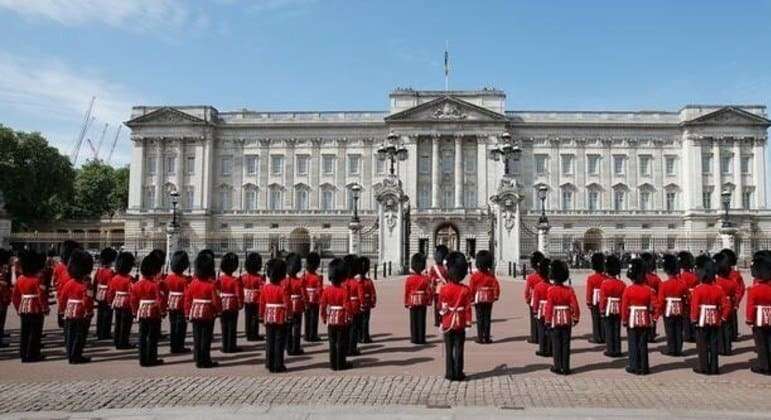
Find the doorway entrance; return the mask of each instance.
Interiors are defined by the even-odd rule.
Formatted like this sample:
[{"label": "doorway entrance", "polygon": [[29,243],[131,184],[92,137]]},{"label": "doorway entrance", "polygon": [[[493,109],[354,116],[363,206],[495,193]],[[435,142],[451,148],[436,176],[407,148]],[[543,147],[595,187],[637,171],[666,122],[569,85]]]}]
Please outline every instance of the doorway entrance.
[{"label": "doorway entrance", "polygon": [[441,245],[447,246],[450,251],[460,251],[460,236],[457,227],[451,223],[443,223],[436,228],[434,242],[436,246]]}]

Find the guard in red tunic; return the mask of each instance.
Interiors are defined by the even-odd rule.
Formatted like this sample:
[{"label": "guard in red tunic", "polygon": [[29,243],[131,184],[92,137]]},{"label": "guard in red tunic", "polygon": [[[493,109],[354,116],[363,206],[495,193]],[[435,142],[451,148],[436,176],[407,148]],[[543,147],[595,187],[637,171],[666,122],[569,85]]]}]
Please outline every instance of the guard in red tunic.
[{"label": "guard in red tunic", "polygon": [[12,273],[11,262],[12,252],[0,248],[0,348],[8,347],[10,344],[4,341],[5,337],[5,326],[8,307],[11,303],[12,287],[12,280],[11,282]]},{"label": "guard in red tunic", "polygon": [[264,339],[259,333],[259,309],[260,295],[262,288],[265,283],[265,279],[260,273],[262,269],[262,259],[260,254],[256,252],[252,252],[247,255],[245,262],[245,268],[246,272],[241,276],[241,280],[244,290],[244,305],[245,325],[246,341],[260,341]]},{"label": "guard in red tunic", "polygon": [[439,299],[441,322],[441,328],[444,334],[446,370],[445,378],[452,381],[463,381],[466,377],[464,373],[464,354],[465,332],[466,328],[470,327],[472,317],[471,308],[473,297],[470,288],[461,283],[468,273],[468,264],[463,254],[459,252],[452,252],[447,255],[446,260],[448,283],[441,288]]},{"label": "guard in red tunic", "polygon": [[306,342],[317,342],[321,340],[318,334],[319,315],[320,307],[320,299],[324,288],[323,281],[323,276],[317,272],[320,265],[321,259],[319,254],[315,252],[310,252],[306,258],[306,268],[303,277],[303,281],[306,293],[305,324],[304,336]]},{"label": "guard in red tunic", "polygon": [[599,309],[602,315],[605,334],[606,350],[603,354],[608,357],[622,357],[620,332],[621,330],[621,301],[626,285],[620,278],[621,268],[621,261],[614,254],[607,257],[605,264],[606,276],[600,288],[600,302]]},{"label": "guard in red tunic", "polygon": [[[62,245],[62,251],[59,262],[55,265],[53,273],[53,284],[56,294],[56,299],[58,303],[61,299],[61,291],[70,278],[67,268],[70,256],[75,249],[79,249],[80,245],[76,242],[71,240],[65,240]],[[57,321],[60,328],[64,328],[64,317],[62,312],[57,312]],[[61,307],[61,304],[56,306]]]},{"label": "guard in red tunic", "polygon": [[603,282],[606,278],[605,271],[605,265],[606,259],[604,253],[594,253],[591,258],[591,263],[594,273],[589,276],[586,281],[586,304],[590,310],[592,321],[592,335],[589,341],[590,343],[601,344],[605,342],[605,337],[600,306],[600,289]]},{"label": "guard in red tunic", "polygon": [[130,287],[130,301],[133,315],[138,319],[139,327],[139,366],[148,367],[162,364],[163,360],[158,358],[158,342],[161,330],[161,320],[165,313],[165,301],[160,289],[157,279],[165,262],[159,259],[157,255],[150,254],[143,259],[140,267],[141,279]]},{"label": "guard in red tunic", "polygon": [[191,281],[190,276],[186,275],[190,265],[188,254],[185,251],[179,250],[172,254],[170,262],[170,268],[171,272],[167,275],[163,282],[167,291],[166,300],[166,307],[169,319],[169,339],[170,351],[172,354],[189,353],[190,349],[185,347],[185,342],[187,331],[187,323],[184,310],[184,293]]},{"label": "guard in red tunic", "polygon": [[288,355],[301,355],[305,353],[301,347],[302,324],[302,320],[305,309],[306,293],[304,281],[300,272],[302,269],[302,261],[300,255],[291,252],[286,259],[286,266],[287,276],[283,283],[289,295],[290,301],[288,315],[287,334],[286,338],[287,342],[286,350]]},{"label": "guard in red tunic", "polygon": [[112,339],[111,332],[113,312],[107,300],[107,291],[109,282],[114,274],[112,266],[117,256],[117,250],[108,247],[102,250],[100,254],[100,263],[101,267],[96,271],[94,278],[94,294],[97,307],[96,322],[96,335],[98,340]]},{"label": "guard in red tunic", "polygon": [[530,322],[530,335],[527,340],[528,342],[533,344],[538,343],[538,324],[535,316],[536,304],[538,303],[533,301],[532,294],[535,287],[538,283],[544,280],[537,271],[537,267],[544,256],[541,252],[536,251],[531,255],[530,262],[530,266],[535,271],[527,276],[524,291],[524,296],[525,302],[528,308],[528,315]]},{"label": "guard in red tunic", "polygon": [[735,279],[729,278],[732,268],[729,257],[726,253],[720,252],[713,256],[717,271],[715,283],[722,288],[728,300],[730,306],[727,321],[721,324],[719,335],[718,347],[718,351],[720,355],[728,356],[732,354],[733,320],[737,315],[740,297],[740,291]]},{"label": "guard in red tunic", "polygon": [[348,329],[351,321],[350,308],[350,302],[347,288],[342,284],[348,275],[348,271],[342,259],[336,258],[329,263],[328,272],[331,285],[323,289],[320,299],[321,319],[327,324],[330,355],[330,366],[332,370],[344,370],[350,368],[351,364],[346,362],[348,334]]},{"label": "guard in red tunic", "polygon": [[82,356],[87,336],[87,331],[90,318],[93,314],[93,301],[92,292],[88,284],[88,278],[93,268],[93,259],[89,253],[79,249],[72,251],[67,268],[70,279],[62,288],[60,293],[59,310],[64,315],[65,329],[65,339],[66,353],[70,364],[77,364],[90,362],[90,358]]},{"label": "guard in red tunic", "polygon": [[432,286],[429,278],[423,274],[426,264],[426,257],[421,253],[415,253],[411,258],[411,274],[406,278],[404,288],[404,306],[409,309],[410,325],[410,342],[414,344],[426,344],[426,308],[432,303]]},{"label": "guard in red tunic", "polygon": [[722,323],[726,321],[731,308],[728,298],[722,288],[714,283],[717,270],[715,263],[707,255],[701,255],[696,260],[696,272],[701,284],[694,289],[692,296],[690,317],[695,326],[698,357],[698,367],[694,367],[694,372],[710,375],[719,373],[718,362],[719,334]]},{"label": "guard in red tunic", "polygon": [[[735,306],[737,310],[746,292],[746,286],[743,278],[740,272],[736,268],[738,261],[736,253],[732,250],[727,248],[720,252],[725,255],[728,260],[727,262],[731,267],[728,277],[729,279],[734,281],[736,285],[736,295]],[[738,316],[734,315],[729,320],[731,323],[731,341],[737,341],[739,337],[739,327]]]},{"label": "guard in red tunic", "polygon": [[429,270],[428,275],[433,287],[434,307],[434,323],[436,327],[439,327],[441,318],[438,305],[439,293],[442,287],[448,282],[447,277],[447,271],[444,262],[449,252],[448,246],[443,245],[439,245],[435,248],[434,255],[434,265]]},{"label": "guard in red tunic", "polygon": [[648,263],[641,259],[636,258],[630,261],[630,265],[627,275],[633,284],[625,289],[622,297],[621,308],[623,326],[627,326],[627,331],[629,354],[627,372],[638,375],[646,375],[650,373],[648,354],[648,335],[650,331],[650,325],[654,323],[657,307],[657,296],[653,289],[646,284],[646,276],[648,269]]},{"label": "guard in red tunic", "polygon": [[754,254],[751,270],[754,281],[754,285],[749,289],[746,310],[746,324],[752,328],[757,356],[757,362],[751,366],[751,370],[756,373],[771,375],[771,251],[759,251]]},{"label": "guard in red tunic", "polygon": [[[645,283],[653,290],[655,296],[657,296],[662,281],[656,272],[657,266],[656,256],[652,253],[648,252],[641,253],[641,258],[645,263],[647,270]],[[647,338],[649,343],[654,343],[657,336],[657,324],[655,319],[651,324]]]},{"label": "guard in red tunic", "polygon": [[348,278],[344,284],[348,291],[349,296],[352,320],[349,330],[349,337],[347,349],[349,356],[356,356],[360,354],[358,347],[358,338],[360,334],[361,316],[361,309],[364,291],[362,285],[358,280],[358,276],[360,271],[358,257],[354,255],[346,255],[343,260],[349,271]]},{"label": "guard in red tunic", "polygon": [[691,342],[691,343],[695,341],[694,337],[695,337],[693,325],[690,321],[690,301],[693,290],[699,283],[698,279],[693,271],[694,261],[693,255],[687,251],[681,251],[678,255],[678,263],[681,269],[680,276],[681,279],[687,287],[687,299],[683,307],[684,311],[683,316],[684,320],[683,325],[683,342]]},{"label": "guard in red tunic", "polygon": [[242,284],[234,274],[239,265],[238,257],[235,253],[229,252],[222,257],[220,267],[221,275],[219,279],[219,288],[218,290],[222,304],[221,323],[222,353],[235,353],[241,351],[237,346],[237,322],[239,311],[243,307],[244,297],[244,293]]},{"label": "guard in red tunic", "polygon": [[216,275],[214,258],[210,252],[200,251],[195,261],[194,278],[185,291],[184,300],[185,314],[192,324],[194,344],[194,358],[197,368],[210,368],[218,366],[218,362],[211,361],[211,345],[215,319],[221,312],[222,307],[220,298],[214,283]]},{"label": "guard in red tunic", "polygon": [[266,270],[269,282],[263,286],[260,296],[260,319],[264,322],[266,331],[266,355],[265,359],[266,367],[271,373],[286,372],[284,362],[284,353],[286,326],[290,301],[290,296],[288,290],[280,284],[286,279],[286,263],[279,259],[270,259],[266,266]]},{"label": "guard in red tunic", "polygon": [[682,356],[683,340],[684,308],[688,299],[688,287],[685,281],[680,276],[681,271],[678,263],[678,259],[675,255],[666,254],[663,258],[663,269],[669,278],[661,284],[658,294],[658,305],[659,311],[657,315],[663,317],[667,343],[666,349],[662,350],[662,354],[670,356]]},{"label": "guard in red tunic", "polygon": [[375,307],[377,303],[377,298],[375,286],[373,280],[368,277],[370,269],[370,259],[363,256],[358,258],[358,263],[359,273],[358,279],[362,292],[361,309],[359,329],[358,340],[359,343],[372,343],[370,331],[370,326],[371,312]]},{"label": "guard in red tunic", "polygon": [[48,298],[45,287],[40,280],[40,273],[44,266],[45,260],[44,256],[33,251],[23,251],[20,256],[22,275],[17,279],[12,298],[13,304],[21,320],[20,354],[22,363],[42,361],[45,357],[41,353],[41,344],[44,316],[49,313]]},{"label": "guard in red tunic", "polygon": [[116,349],[131,349],[135,347],[129,342],[133,321],[133,316],[130,305],[129,293],[133,280],[131,273],[134,268],[135,263],[135,259],[134,255],[128,252],[121,252],[117,257],[115,266],[116,272],[108,284],[107,299],[115,315],[115,322],[113,338]]},{"label": "guard in red tunic", "polygon": [[500,295],[500,286],[498,280],[492,272],[493,266],[493,254],[486,250],[478,251],[475,259],[477,270],[471,274],[469,286],[473,295],[477,322],[477,337],[476,342],[482,344],[488,344],[492,343],[491,334],[492,311],[493,303],[499,299]]},{"label": "guard in red tunic", "polygon": [[572,327],[578,324],[580,317],[580,310],[576,295],[572,287],[565,285],[569,278],[569,269],[566,263],[560,260],[556,260],[551,263],[549,273],[554,285],[548,289],[544,316],[551,335],[553,358],[554,363],[551,371],[558,374],[567,375],[571,373],[570,364],[570,343],[572,331]]},{"label": "guard in red tunic", "polygon": [[534,315],[537,321],[537,334],[538,348],[536,355],[544,357],[552,357],[552,341],[550,337],[550,327],[546,320],[546,307],[548,290],[552,287],[549,277],[549,273],[551,264],[551,260],[547,258],[543,258],[538,264],[536,269],[543,280],[536,285],[533,291],[532,296]]}]

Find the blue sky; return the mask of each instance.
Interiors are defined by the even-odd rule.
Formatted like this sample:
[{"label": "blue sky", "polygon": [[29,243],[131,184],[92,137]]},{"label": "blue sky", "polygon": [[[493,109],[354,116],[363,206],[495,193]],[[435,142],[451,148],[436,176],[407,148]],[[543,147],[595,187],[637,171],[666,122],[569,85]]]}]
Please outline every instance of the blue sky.
[{"label": "blue sky", "polygon": [[[675,110],[688,103],[739,103],[768,104],[771,91],[771,1],[456,1],[193,0],[0,0],[0,123],[19,129],[40,131],[65,152],[69,154],[90,96],[96,96],[95,124],[88,136],[97,140],[105,123],[110,123],[106,143],[110,143],[117,124],[127,119],[132,104],[210,104],[222,110],[241,108],[279,110],[387,109],[387,93],[395,87],[442,88],[444,42],[449,42],[452,67],[451,88],[497,87],[506,91],[508,109]],[[129,146],[125,128],[113,163],[128,163]]]}]

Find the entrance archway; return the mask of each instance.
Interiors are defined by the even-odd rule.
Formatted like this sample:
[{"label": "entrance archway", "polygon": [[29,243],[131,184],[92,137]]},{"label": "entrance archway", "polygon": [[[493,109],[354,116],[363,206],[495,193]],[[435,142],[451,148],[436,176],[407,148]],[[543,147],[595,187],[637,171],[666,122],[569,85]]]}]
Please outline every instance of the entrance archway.
[{"label": "entrance archway", "polygon": [[288,246],[288,250],[299,255],[305,259],[310,251],[311,242],[310,239],[310,235],[307,229],[303,228],[296,228],[290,233]]},{"label": "entrance archway", "polygon": [[584,235],[584,252],[595,252],[602,251],[602,233],[600,229],[596,228],[590,228]]},{"label": "entrance archway", "polygon": [[451,223],[443,223],[437,227],[434,237],[435,241],[434,242],[436,246],[441,245],[445,245],[452,251],[456,251],[460,250],[460,236],[457,227]]}]

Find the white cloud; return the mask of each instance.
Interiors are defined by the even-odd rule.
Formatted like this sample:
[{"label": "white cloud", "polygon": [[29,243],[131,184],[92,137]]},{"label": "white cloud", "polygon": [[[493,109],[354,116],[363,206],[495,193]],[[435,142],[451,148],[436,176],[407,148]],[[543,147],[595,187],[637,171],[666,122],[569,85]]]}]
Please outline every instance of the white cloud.
[{"label": "white cloud", "polygon": [[268,12],[282,10],[301,8],[317,2],[317,0],[256,0],[256,1],[249,2],[251,10],[258,12]]}]

